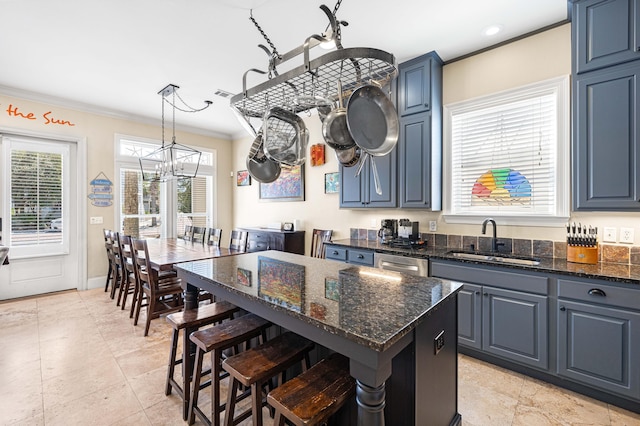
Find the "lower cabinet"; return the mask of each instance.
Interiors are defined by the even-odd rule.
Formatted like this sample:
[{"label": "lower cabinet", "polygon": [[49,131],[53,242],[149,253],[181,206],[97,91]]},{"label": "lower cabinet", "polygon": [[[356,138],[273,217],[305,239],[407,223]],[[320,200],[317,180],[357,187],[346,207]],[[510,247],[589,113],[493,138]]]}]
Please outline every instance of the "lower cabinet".
[{"label": "lower cabinet", "polygon": [[367,266],[373,266],[374,262],[373,258],[374,252],[371,250],[361,249],[329,244],[325,244],[325,258],[328,259],[334,260]]},{"label": "lower cabinet", "polygon": [[628,309],[640,310],[640,291],[599,285],[592,282],[579,282],[559,279],[558,320],[558,374],[574,381],[635,399],[640,401],[640,320],[640,313]]},{"label": "lower cabinet", "polygon": [[465,283],[458,297],[458,344],[469,347],[513,361],[541,369],[547,370],[549,361],[548,334],[548,278],[498,270],[490,267],[460,265],[455,263],[431,261],[431,276],[459,281]]}]

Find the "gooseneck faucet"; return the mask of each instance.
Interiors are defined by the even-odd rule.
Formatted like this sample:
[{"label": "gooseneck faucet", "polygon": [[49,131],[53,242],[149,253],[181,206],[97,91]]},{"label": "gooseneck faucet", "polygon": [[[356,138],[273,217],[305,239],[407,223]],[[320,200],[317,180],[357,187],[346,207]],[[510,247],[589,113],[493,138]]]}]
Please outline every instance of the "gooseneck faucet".
[{"label": "gooseneck faucet", "polygon": [[482,229],[481,231],[483,235],[486,234],[486,229],[487,223],[491,223],[493,226],[493,234],[491,244],[491,251],[493,252],[497,252],[499,246],[503,246],[505,244],[503,243],[499,243],[497,237],[497,228],[495,220],[491,218],[488,218],[483,221],[482,225]]}]

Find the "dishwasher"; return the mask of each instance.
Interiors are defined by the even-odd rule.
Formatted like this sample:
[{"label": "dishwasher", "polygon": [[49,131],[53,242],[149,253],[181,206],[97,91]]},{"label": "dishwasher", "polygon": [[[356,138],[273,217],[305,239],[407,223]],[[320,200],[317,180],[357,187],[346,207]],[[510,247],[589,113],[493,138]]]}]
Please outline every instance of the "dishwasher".
[{"label": "dishwasher", "polygon": [[394,255],[376,252],[374,255],[374,266],[378,268],[404,273],[411,275],[427,277],[429,272],[428,263],[428,259]]}]

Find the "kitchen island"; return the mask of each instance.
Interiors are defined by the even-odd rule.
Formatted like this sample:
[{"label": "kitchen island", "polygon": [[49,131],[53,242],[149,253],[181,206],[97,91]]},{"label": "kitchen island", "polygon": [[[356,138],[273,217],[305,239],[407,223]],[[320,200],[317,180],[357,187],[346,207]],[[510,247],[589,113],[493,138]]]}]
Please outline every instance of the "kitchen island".
[{"label": "kitchen island", "polygon": [[462,285],[456,282],[432,278],[417,277],[365,267],[359,267],[277,251],[268,251],[186,263],[175,266],[185,288],[186,308],[196,306],[199,287],[246,310],[350,358],[350,373],[357,381],[357,416],[359,425],[407,425],[456,425],[461,421],[457,408],[457,294]]}]

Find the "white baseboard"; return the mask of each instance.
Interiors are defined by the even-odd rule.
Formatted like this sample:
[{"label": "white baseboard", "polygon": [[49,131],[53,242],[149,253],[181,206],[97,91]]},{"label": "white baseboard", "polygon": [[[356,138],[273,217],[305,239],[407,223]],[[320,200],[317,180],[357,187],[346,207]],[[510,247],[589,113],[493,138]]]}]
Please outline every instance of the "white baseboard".
[{"label": "white baseboard", "polygon": [[87,282],[87,289],[104,288],[104,287],[106,280],[106,276],[100,276],[102,277],[97,277],[89,278]]}]

